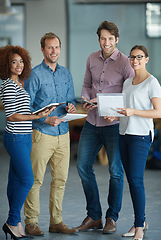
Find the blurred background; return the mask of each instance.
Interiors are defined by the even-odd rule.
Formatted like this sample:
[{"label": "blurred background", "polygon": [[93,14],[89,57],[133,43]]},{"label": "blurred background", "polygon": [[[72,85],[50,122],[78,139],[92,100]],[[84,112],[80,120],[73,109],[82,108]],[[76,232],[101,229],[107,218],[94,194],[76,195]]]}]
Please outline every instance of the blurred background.
[{"label": "blurred background", "polygon": [[[147,66],[148,70],[152,74],[161,82],[161,0],[157,1],[151,0],[89,0],[0,0],[0,47],[8,44],[19,45],[27,49],[31,53],[33,67],[42,62],[43,56],[40,47],[40,38],[47,32],[51,31],[58,35],[62,42],[62,46],[59,64],[69,68],[72,74],[73,78],[76,98],[80,98],[87,58],[89,54],[100,49],[96,32],[100,23],[105,20],[113,22],[118,26],[120,35],[118,46],[119,50],[128,56],[131,48],[136,44],[145,45],[149,51],[150,59]],[[161,191],[160,184],[161,176],[160,172],[161,168],[161,119],[155,119],[155,138],[148,159],[145,175],[146,201],[146,210],[147,220],[150,227],[145,236],[145,240],[156,240],[160,239],[161,233],[161,217],[159,209],[161,209]],[[79,177],[76,168],[77,149],[81,130],[86,119],[79,120],[70,122],[71,156],[71,160],[63,207],[63,217],[67,225],[71,227],[78,226],[84,217],[85,211],[85,199]],[[122,209],[118,223],[118,230],[116,234],[108,236],[95,232],[82,233],[76,236],[68,236],[57,234],[52,235],[48,231],[49,214],[48,211],[48,199],[50,188],[51,175],[49,165],[45,175],[44,183],[41,189],[41,209],[40,226],[45,232],[45,240],[53,240],[53,237],[58,240],[76,239],[97,240],[113,239],[122,240],[121,233],[130,228],[133,221],[133,216],[132,205],[126,180],[125,183]],[[9,157],[3,146],[2,137],[6,122],[4,110],[0,101],[0,183],[0,226],[2,226],[7,216],[8,209],[6,192],[7,180],[7,174],[9,166]],[[107,205],[106,201],[107,195],[109,177],[108,168],[108,159],[103,147],[98,155],[95,168],[100,193],[100,197],[103,209],[103,221]],[[0,240],[4,239],[5,236],[0,227]],[[83,113],[83,110],[79,104],[77,112]],[[22,219],[24,222],[24,217],[22,213]]]}]

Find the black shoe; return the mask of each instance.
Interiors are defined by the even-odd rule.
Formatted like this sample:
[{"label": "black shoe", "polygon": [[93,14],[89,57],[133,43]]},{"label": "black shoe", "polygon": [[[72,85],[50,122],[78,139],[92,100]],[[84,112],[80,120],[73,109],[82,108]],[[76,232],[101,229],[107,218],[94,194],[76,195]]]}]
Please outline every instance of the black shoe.
[{"label": "black shoe", "polygon": [[7,234],[10,234],[11,238],[11,239],[16,240],[22,239],[21,240],[25,239],[29,239],[29,237],[25,236],[19,237],[15,236],[8,226],[7,225],[6,223],[5,223],[2,228],[6,236],[6,240],[7,238]]},{"label": "black shoe", "polygon": [[28,239],[34,239],[34,237],[32,236],[26,235],[22,235],[22,238],[20,239],[24,239],[23,238],[27,240]]}]

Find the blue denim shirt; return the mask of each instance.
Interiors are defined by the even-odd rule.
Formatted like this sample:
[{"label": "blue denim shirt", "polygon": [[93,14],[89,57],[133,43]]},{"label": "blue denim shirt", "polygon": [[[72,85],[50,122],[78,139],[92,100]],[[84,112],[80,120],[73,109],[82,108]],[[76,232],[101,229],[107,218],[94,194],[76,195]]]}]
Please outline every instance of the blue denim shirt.
[{"label": "blue denim shirt", "polygon": [[[65,102],[66,103],[56,108],[49,116],[60,116],[66,113],[65,107],[69,103],[75,104],[75,97],[72,76],[69,70],[64,67],[57,64],[55,72],[47,65],[43,59],[42,63],[33,68],[29,79],[25,80],[24,89],[29,93],[31,100],[30,109],[31,107],[31,112],[35,111],[51,103]],[[68,133],[69,127],[68,122],[61,122],[58,126],[54,127],[49,125],[44,122],[46,118],[42,118],[37,120],[33,120],[33,129],[36,129],[45,134],[56,136]]]}]

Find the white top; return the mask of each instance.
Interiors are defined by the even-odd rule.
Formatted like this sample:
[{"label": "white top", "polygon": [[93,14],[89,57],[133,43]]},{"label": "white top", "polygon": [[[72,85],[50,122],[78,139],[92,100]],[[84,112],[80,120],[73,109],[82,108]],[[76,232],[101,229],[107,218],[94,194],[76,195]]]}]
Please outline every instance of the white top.
[{"label": "white top", "polygon": [[[15,113],[27,115],[29,115],[31,114],[30,109],[30,97],[26,91],[22,88],[21,88],[12,80],[8,78],[8,79],[3,81],[1,85],[0,92],[0,97],[5,108],[6,117],[8,117],[14,114]],[[26,121],[16,121],[18,122],[7,121],[6,130],[7,132],[15,134],[27,134],[32,132],[32,121],[30,120]]]},{"label": "white top", "polygon": [[[157,79],[152,75],[150,75],[146,80],[141,83],[137,85],[133,85],[132,82],[133,78],[129,78],[124,82],[123,89],[123,93],[125,93],[126,99],[126,106],[127,108],[131,108],[143,110],[148,110],[153,109],[153,104],[152,106],[151,98],[156,97],[161,98],[161,87]],[[134,135],[149,135],[150,130],[152,133],[152,138],[153,140],[154,132],[153,120],[152,118],[148,118],[132,115],[134,116],[126,117],[120,117],[120,120],[119,131],[121,135],[129,134]]]}]

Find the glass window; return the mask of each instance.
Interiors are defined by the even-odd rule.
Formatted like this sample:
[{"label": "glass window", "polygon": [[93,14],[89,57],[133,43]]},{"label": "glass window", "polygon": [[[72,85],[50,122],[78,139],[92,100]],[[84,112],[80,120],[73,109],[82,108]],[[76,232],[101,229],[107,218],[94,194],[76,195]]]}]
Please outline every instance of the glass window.
[{"label": "glass window", "polygon": [[152,37],[156,38],[157,37],[161,37],[161,3],[147,3],[146,6],[146,29],[147,35],[148,37]]}]

